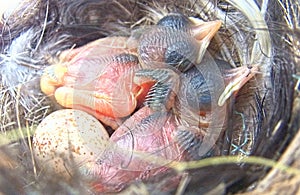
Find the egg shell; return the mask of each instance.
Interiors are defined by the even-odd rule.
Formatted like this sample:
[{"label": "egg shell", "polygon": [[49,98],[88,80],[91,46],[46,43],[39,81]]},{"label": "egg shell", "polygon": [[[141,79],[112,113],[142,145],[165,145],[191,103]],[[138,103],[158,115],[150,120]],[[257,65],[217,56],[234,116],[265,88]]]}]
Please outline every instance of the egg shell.
[{"label": "egg shell", "polygon": [[33,137],[33,149],[36,161],[40,168],[49,173],[53,173],[61,175],[63,177],[69,178],[76,173],[82,173],[87,171],[95,164],[95,160],[102,152],[106,148],[109,138],[108,133],[99,121],[90,115],[82,111],[73,109],[64,109],[52,113],[48,116],[39,124]]}]

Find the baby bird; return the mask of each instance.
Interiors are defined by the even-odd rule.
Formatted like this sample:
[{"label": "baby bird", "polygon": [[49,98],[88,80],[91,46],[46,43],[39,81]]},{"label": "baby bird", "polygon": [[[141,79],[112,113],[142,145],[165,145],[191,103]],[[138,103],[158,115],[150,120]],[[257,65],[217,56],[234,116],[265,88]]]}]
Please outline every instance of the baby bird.
[{"label": "baby bird", "polygon": [[[221,21],[204,22],[178,14],[169,14],[161,19],[157,24],[143,31],[139,37],[109,37],[97,40],[80,48],[67,50],[60,54],[60,62],[47,68],[41,79],[41,88],[47,95],[53,95],[58,103],[65,107],[81,109],[95,116],[103,123],[117,130],[110,136],[110,144],[99,158],[92,169],[87,171],[89,175],[95,176],[95,181],[92,185],[99,192],[119,192],[134,181],[146,181],[154,177],[162,175],[170,170],[168,163],[175,161],[184,161],[201,159],[215,153],[214,144],[221,132],[226,116],[224,103],[237,84],[242,85],[246,80],[235,73],[243,73],[244,69],[222,70],[218,74],[210,70],[211,77],[205,77],[201,63],[207,47],[210,41],[221,25]],[[217,77],[230,87],[230,82],[234,81],[233,87],[226,91],[225,85],[224,97],[213,91],[218,91],[221,85],[216,84]],[[122,125],[118,120],[128,117]],[[217,105],[220,101],[214,101],[220,97],[222,105]]]},{"label": "baby bird", "polygon": [[93,189],[99,193],[108,193],[119,192],[134,182],[139,181],[147,181],[152,178],[166,173],[170,169],[167,165],[171,162],[185,159],[184,152],[174,140],[173,137],[174,132],[177,130],[173,115],[167,112],[155,112],[147,106],[145,106],[136,112],[129,118],[114,132],[110,138],[109,145],[98,159],[93,169],[87,170],[87,174],[95,178],[92,184]]},{"label": "baby bird", "polygon": [[221,22],[219,21],[204,22],[198,19],[191,17],[187,17],[181,14],[175,13],[171,13],[158,21],[157,25],[148,29],[141,35],[138,47],[138,57],[143,69],[137,71],[135,75],[135,81],[138,82],[146,80],[154,80],[155,84],[147,95],[145,104],[156,110],[166,109],[168,110],[174,102],[174,96],[179,93],[180,79],[180,74],[183,74],[195,65],[200,63],[211,40],[221,26]]},{"label": "baby bird", "polygon": [[[109,141],[109,145],[98,159],[94,167],[87,171],[87,175],[92,176],[94,179],[91,185],[97,193],[112,193],[121,191],[134,182],[146,182],[155,178],[158,179],[171,172],[170,163],[177,161],[183,161],[198,160],[216,154],[215,143],[222,130],[224,111],[223,106],[218,110],[213,110],[213,100],[211,89],[211,82],[207,81],[201,73],[196,67],[193,67],[184,74],[180,75],[180,80],[183,84],[179,90],[178,99],[174,100],[175,108],[171,111],[156,110],[146,105],[137,111],[120,126],[112,135]],[[176,186],[180,181],[181,175],[175,175],[171,179],[171,183]],[[212,121],[212,116],[218,117],[218,120]]]},{"label": "baby bird", "polygon": [[146,30],[141,36],[138,48],[138,57],[143,68],[174,67],[179,71],[184,72],[190,68],[194,64],[200,63],[207,48],[211,40],[221,26],[221,21],[204,22],[198,19],[191,17],[188,18],[181,14],[175,13],[171,13],[158,21],[157,25]]},{"label": "baby bird", "polygon": [[[177,94],[179,91],[179,75],[184,74],[192,67],[196,66],[200,67],[204,66],[202,60],[206,52],[208,45],[221,26],[221,21],[204,22],[198,19],[191,17],[186,17],[180,14],[172,13],[162,18],[155,27],[150,28],[141,36],[137,52],[140,63],[143,68],[136,73],[136,77],[140,77],[155,80],[156,84],[151,89],[146,99],[146,104],[157,110],[165,107],[168,109],[170,104],[169,100],[174,99],[171,94]],[[216,72],[222,73],[214,76],[222,77],[225,84],[223,91],[218,98],[218,105],[223,106],[230,97],[238,92],[259,70],[258,65],[247,66],[243,66],[236,68],[225,68],[221,63],[216,68]],[[169,69],[168,71],[163,69]]]},{"label": "baby bird", "polygon": [[78,48],[64,51],[60,54],[59,62],[45,69],[40,81],[41,90],[48,95],[54,95],[56,101],[61,105],[68,108],[77,108],[93,115],[107,125],[116,128],[119,126],[117,119],[130,115],[136,107],[141,96],[143,96],[143,91],[142,87],[147,87],[147,84],[139,86],[133,83],[134,72],[139,69],[139,63],[135,54],[137,48],[131,48],[127,43],[128,38],[124,37],[109,37],[100,39]]},{"label": "baby bird", "polygon": [[[176,67],[180,70],[185,71],[194,63],[200,61],[209,41],[220,26],[220,21],[206,23],[200,22],[196,23],[188,18],[178,14],[171,14],[161,19],[156,25],[149,27],[150,31],[144,31],[140,37],[136,39],[125,37],[109,37],[97,40],[79,48],[64,51],[60,54],[58,63],[46,68],[41,78],[40,85],[43,92],[48,95],[53,95],[58,103],[64,107],[81,109],[95,116],[105,124],[115,129],[119,126],[119,120],[132,114],[136,108],[144,102],[144,99],[147,93],[148,97],[146,104],[153,104],[151,94],[158,98],[160,95],[155,93],[161,90],[161,100],[164,105],[167,98],[165,96],[169,93],[167,89],[178,88],[177,75],[169,66]],[[158,68],[162,65],[166,69],[161,72]],[[154,67],[150,71],[148,67]],[[152,87],[153,90],[148,91]]]}]

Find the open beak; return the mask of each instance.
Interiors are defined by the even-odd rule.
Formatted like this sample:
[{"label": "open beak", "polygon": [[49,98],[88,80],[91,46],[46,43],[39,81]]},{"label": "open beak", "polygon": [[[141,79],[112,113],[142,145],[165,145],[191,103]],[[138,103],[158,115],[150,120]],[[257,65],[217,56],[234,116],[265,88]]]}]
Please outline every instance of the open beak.
[{"label": "open beak", "polygon": [[228,71],[225,76],[225,82],[227,83],[225,88],[218,101],[218,105],[221,106],[225,104],[226,100],[230,98],[233,94],[237,93],[250,79],[254,77],[254,76],[258,71],[258,65],[255,65],[251,67],[244,66],[233,69]]},{"label": "open beak", "polygon": [[196,62],[199,63],[200,63],[209,44],[212,39],[221,27],[222,23],[220,20],[212,21],[208,22],[204,22],[200,20],[194,18],[190,18],[190,19],[194,24],[194,26],[192,28],[192,34],[194,38],[198,41],[200,46],[199,51],[198,57]]}]

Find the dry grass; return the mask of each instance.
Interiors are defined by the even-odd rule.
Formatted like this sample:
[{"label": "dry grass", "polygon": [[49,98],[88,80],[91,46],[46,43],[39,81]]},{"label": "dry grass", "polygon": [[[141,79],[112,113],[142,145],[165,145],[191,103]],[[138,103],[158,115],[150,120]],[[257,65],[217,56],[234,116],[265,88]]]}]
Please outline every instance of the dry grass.
[{"label": "dry grass", "polygon": [[[128,34],[129,28],[152,24],[167,11],[179,11],[188,16],[200,17],[206,20],[219,19],[223,21],[223,26],[209,48],[210,53],[216,58],[228,61],[233,67],[254,64],[261,64],[261,71],[254,80],[247,84],[230,106],[231,114],[226,133],[218,145],[223,156],[205,159],[201,161],[186,163],[172,163],[175,172],[170,175],[189,175],[183,177],[181,185],[171,193],[182,194],[187,188],[187,193],[214,192],[218,194],[243,190],[254,181],[258,181],[256,193],[285,191],[289,189],[291,194],[297,191],[286,187],[291,184],[299,187],[299,163],[297,159],[299,150],[297,141],[291,142],[299,127],[299,108],[298,92],[294,90],[295,75],[299,75],[299,4],[292,0],[277,0],[261,1],[261,11],[254,5],[254,1],[225,0],[219,1],[193,0],[182,2],[156,1],[150,2],[141,0],[103,1],[90,1],[86,5],[81,1],[53,0],[49,1],[27,0],[11,15],[7,17],[1,25],[0,83],[0,159],[0,194],[92,194],[84,179],[80,179],[76,173],[71,181],[66,181],[61,178],[44,174],[35,163],[31,147],[31,137],[35,128],[46,115],[59,108],[49,97],[45,97],[39,90],[39,77],[43,69],[64,49],[82,45],[92,40],[111,34]],[[126,193],[151,194],[156,187],[151,184],[136,183]],[[210,178],[211,174],[219,176],[220,180],[211,182],[205,187],[200,185],[206,176]],[[262,178],[270,166],[274,169],[263,180]],[[285,154],[280,156],[288,145],[288,149]],[[281,183],[287,177],[288,181]],[[232,165],[227,168],[224,164]],[[15,44],[15,48],[8,48]],[[232,173],[232,177],[226,177]]]}]

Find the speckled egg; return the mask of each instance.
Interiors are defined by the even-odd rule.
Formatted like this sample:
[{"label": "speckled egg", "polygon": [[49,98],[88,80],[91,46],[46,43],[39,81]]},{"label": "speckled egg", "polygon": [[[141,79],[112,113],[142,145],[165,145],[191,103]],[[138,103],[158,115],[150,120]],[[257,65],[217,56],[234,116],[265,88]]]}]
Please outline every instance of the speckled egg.
[{"label": "speckled egg", "polygon": [[38,126],[33,137],[33,148],[36,161],[40,168],[50,173],[55,173],[65,177],[69,178],[74,174],[79,172],[87,171],[94,165],[96,157],[100,157],[99,156],[107,145],[109,138],[109,136],[107,132],[100,122],[90,115],[82,111],[73,109],[64,109],[55,112],[46,117]]}]

